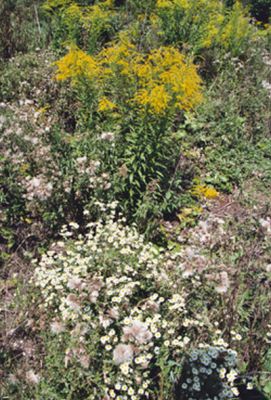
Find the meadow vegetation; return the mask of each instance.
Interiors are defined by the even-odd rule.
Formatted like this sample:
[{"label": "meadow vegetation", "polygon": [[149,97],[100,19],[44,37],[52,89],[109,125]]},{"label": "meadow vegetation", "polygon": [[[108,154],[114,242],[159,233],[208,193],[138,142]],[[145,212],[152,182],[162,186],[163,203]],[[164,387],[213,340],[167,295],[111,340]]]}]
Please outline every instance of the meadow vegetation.
[{"label": "meadow vegetation", "polygon": [[269,2],[265,0],[252,2],[205,0],[49,0],[34,2],[26,0],[8,0],[0,4],[0,200],[0,295],[0,398],[21,400],[222,400],[242,398],[243,390],[252,393],[257,388],[271,400],[271,320],[270,316],[271,236],[270,188],[271,176],[270,102],[271,96]]}]

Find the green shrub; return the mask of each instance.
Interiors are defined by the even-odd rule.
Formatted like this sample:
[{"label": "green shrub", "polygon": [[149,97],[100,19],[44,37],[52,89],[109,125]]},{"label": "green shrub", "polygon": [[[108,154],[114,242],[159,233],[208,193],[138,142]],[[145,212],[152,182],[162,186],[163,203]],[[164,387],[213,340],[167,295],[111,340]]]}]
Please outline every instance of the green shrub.
[{"label": "green shrub", "polygon": [[254,174],[256,165],[263,174],[263,179],[269,179],[270,163],[270,142],[268,138],[269,126],[269,109],[270,93],[266,90],[264,82],[268,79],[268,66],[263,61],[264,49],[256,49],[252,48],[246,60],[231,59],[217,60],[220,64],[221,72],[215,80],[211,82],[206,94],[207,101],[199,107],[196,114],[186,116],[186,121],[183,127],[184,141],[188,142],[187,146],[199,150],[204,158],[206,183],[212,184],[223,190],[230,191],[237,185]]}]

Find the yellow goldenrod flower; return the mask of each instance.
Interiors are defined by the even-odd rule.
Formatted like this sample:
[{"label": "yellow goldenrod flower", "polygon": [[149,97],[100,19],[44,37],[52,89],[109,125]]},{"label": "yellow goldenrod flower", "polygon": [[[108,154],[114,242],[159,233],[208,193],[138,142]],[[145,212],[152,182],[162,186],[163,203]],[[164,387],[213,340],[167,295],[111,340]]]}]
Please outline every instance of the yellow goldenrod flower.
[{"label": "yellow goldenrod flower", "polygon": [[56,75],[56,80],[62,80],[71,79],[73,83],[82,77],[85,77],[92,80],[99,77],[101,71],[99,65],[95,60],[95,59],[76,47],[72,47],[66,55],[55,63],[58,68]]},{"label": "yellow goldenrod flower", "polygon": [[111,101],[108,98],[104,97],[99,101],[98,110],[99,111],[103,112],[106,111],[111,111],[117,108],[117,106]]},{"label": "yellow goldenrod flower", "polygon": [[68,54],[56,62],[58,69],[56,76],[58,80],[71,79],[72,83],[76,83],[82,78],[86,78],[91,81],[101,95],[98,111],[111,111],[119,106],[103,95],[105,91],[114,95],[117,87],[122,89],[127,83],[126,79],[129,78],[129,90],[125,95],[125,101],[127,105],[133,105],[140,108],[145,105],[145,111],[157,114],[162,114],[168,111],[174,112],[178,110],[191,110],[202,101],[201,86],[201,79],[197,72],[197,67],[183,56],[178,50],[172,47],[163,47],[153,50],[148,54],[139,53],[134,45],[124,36],[120,42],[104,49],[98,54],[92,57],[75,47],[71,48]]},{"label": "yellow goldenrod flower", "polygon": [[197,72],[196,66],[189,62],[186,62],[184,57],[178,50],[171,47],[162,47],[162,48],[154,50],[144,59],[140,58],[136,59],[133,67],[133,71],[139,79],[138,82],[140,88],[134,98],[136,102],[142,105],[149,105],[152,110],[157,114],[162,113],[169,107],[183,109],[190,109],[199,104],[202,99],[201,91],[201,80]]},{"label": "yellow goldenrod flower", "polygon": [[199,184],[195,186],[191,191],[192,194],[199,197],[209,199],[214,199],[218,197],[219,196],[219,192],[214,188],[215,187],[204,185]]},{"label": "yellow goldenrod flower", "polygon": [[147,90],[143,90],[139,91],[137,95],[135,97],[135,101],[142,105],[149,105],[154,112],[154,113],[158,114],[163,113],[166,109],[168,105],[170,98],[164,87],[165,86],[155,86],[149,93]]}]

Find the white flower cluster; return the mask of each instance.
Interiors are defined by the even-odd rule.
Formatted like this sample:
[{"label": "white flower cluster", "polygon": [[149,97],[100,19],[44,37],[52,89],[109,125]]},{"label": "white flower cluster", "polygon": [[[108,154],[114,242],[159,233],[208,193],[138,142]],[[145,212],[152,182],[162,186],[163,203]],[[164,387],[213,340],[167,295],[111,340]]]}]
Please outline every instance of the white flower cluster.
[{"label": "white flower cluster", "polygon": [[[204,319],[198,311],[195,315],[189,308],[187,303],[188,295],[186,287],[187,283],[182,276],[177,257],[164,253],[152,244],[145,244],[143,238],[134,227],[125,226],[125,218],[116,219],[115,210],[116,204],[112,203],[109,207],[110,211],[108,216],[88,225],[89,231],[84,238],[80,234],[76,240],[70,240],[78,226],[74,222],[62,230],[63,241],[59,241],[42,258],[35,270],[34,282],[42,291],[44,302],[41,307],[53,310],[56,316],[51,322],[51,329],[54,334],[69,333],[73,340],[73,347],[66,350],[65,364],[75,358],[84,368],[88,367],[90,358],[100,359],[99,364],[95,365],[103,379],[104,385],[97,390],[97,399],[137,400],[152,398],[158,384],[153,376],[162,358],[166,362],[170,358],[180,362],[183,356],[189,349],[199,330],[204,329]],[[97,354],[87,354],[85,347],[94,337],[99,339],[96,344]],[[102,204],[98,204],[101,210],[105,209]]]}]

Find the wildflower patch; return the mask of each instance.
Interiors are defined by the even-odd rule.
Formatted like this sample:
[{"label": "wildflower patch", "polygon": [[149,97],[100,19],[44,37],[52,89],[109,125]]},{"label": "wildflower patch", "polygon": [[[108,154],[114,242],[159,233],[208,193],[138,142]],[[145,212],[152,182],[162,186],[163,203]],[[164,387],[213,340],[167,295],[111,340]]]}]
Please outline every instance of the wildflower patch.
[{"label": "wildflower patch", "polygon": [[[89,232],[76,240],[69,239],[78,230],[78,225],[74,223],[62,230],[63,241],[57,242],[48,253],[43,256],[36,268],[33,281],[40,290],[44,301],[40,308],[50,316],[48,321],[53,336],[59,336],[62,344],[64,365],[68,368],[77,363],[84,372],[86,382],[90,382],[89,393],[91,399],[112,398],[120,399],[125,398],[133,400],[156,399],[159,393],[168,399],[175,387],[170,379],[171,373],[177,377],[184,359],[201,336],[208,340],[200,345],[207,350],[210,344],[216,345],[216,353],[226,351],[228,345],[206,314],[205,310],[197,311],[190,296],[191,289],[201,285],[201,278],[194,280],[183,276],[180,266],[180,255],[164,252],[152,244],[144,242],[144,238],[132,227],[125,226],[125,218],[116,219],[115,209],[116,204],[112,203],[108,206],[111,210],[106,217],[89,224]],[[227,385],[228,393],[234,393],[234,380],[227,379],[232,375],[225,375],[221,378]],[[231,373],[233,365],[227,366],[227,374]],[[105,209],[103,204],[97,203],[98,207]],[[223,362],[221,368],[217,367],[216,374],[219,375]],[[202,359],[207,359],[211,361],[210,355]],[[90,361],[95,358],[95,365]],[[90,352],[91,342],[94,346]],[[96,386],[97,378],[100,383]]]}]

